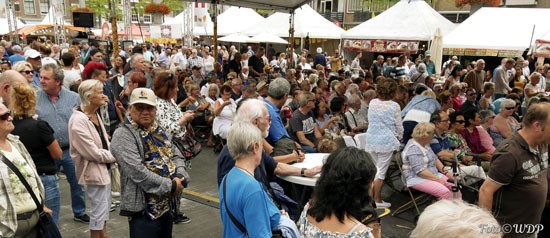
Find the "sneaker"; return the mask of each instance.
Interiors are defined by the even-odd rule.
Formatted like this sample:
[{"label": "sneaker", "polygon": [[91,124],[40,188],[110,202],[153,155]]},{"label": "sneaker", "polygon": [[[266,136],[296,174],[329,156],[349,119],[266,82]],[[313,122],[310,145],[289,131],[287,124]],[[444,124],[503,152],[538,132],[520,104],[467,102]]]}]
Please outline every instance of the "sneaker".
[{"label": "sneaker", "polygon": [[116,210],[117,206],[115,203],[111,203],[110,210],[108,211],[112,212]]},{"label": "sneaker", "polygon": [[376,206],[377,207],[383,207],[387,208],[391,207],[391,203],[383,201],[381,202],[383,203],[378,203],[377,201]]},{"label": "sneaker", "polygon": [[112,197],[119,197],[122,195],[118,192],[111,192]]},{"label": "sneaker", "polygon": [[180,214],[176,215],[174,219],[174,223],[176,224],[180,223],[187,224],[191,222],[191,219],[187,217],[183,212],[182,214]]},{"label": "sneaker", "polygon": [[90,219],[88,215],[86,214],[85,214],[81,216],[76,216],[72,219],[75,221],[81,222],[84,223],[89,223]]}]

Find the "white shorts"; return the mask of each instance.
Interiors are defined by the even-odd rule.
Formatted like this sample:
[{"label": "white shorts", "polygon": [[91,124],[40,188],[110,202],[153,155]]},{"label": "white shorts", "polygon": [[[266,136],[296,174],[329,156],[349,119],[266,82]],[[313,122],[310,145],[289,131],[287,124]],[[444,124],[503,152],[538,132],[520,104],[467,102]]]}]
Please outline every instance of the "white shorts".
[{"label": "white shorts", "polygon": [[387,171],[392,159],[393,151],[389,151],[391,152],[369,152],[377,168],[377,172],[375,178],[376,179],[384,180],[386,176]]},{"label": "white shorts", "polygon": [[103,230],[106,221],[109,220],[109,211],[111,203],[111,184],[107,185],[87,185],[87,193],[91,201],[91,208],[89,214],[90,219],[89,226],[90,230],[98,231],[99,230]]}]

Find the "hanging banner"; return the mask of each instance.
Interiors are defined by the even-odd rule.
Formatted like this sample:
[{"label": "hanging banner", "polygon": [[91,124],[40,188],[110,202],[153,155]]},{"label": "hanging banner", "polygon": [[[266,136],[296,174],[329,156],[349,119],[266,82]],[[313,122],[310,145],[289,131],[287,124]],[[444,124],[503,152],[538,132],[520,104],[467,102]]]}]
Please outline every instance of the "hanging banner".
[{"label": "hanging banner", "polygon": [[467,56],[472,56],[479,57],[483,56],[502,57],[518,57],[522,55],[523,51],[521,50],[505,50],[487,49],[455,48],[444,48],[443,51],[443,55]]},{"label": "hanging banner", "polygon": [[413,41],[391,40],[356,40],[348,39],[344,41],[344,49],[349,51],[350,50],[359,50],[369,52],[399,53],[403,53],[408,51],[413,54],[418,51],[419,43],[418,41]]},{"label": "hanging banner", "polygon": [[104,40],[106,40],[104,39],[108,36],[109,30],[109,24],[105,22],[102,27],[101,30],[101,39]]},{"label": "hanging banner", "polygon": [[207,18],[210,17],[208,11],[208,7],[206,3],[203,3],[195,2],[194,7],[194,26],[197,27],[206,27]]}]

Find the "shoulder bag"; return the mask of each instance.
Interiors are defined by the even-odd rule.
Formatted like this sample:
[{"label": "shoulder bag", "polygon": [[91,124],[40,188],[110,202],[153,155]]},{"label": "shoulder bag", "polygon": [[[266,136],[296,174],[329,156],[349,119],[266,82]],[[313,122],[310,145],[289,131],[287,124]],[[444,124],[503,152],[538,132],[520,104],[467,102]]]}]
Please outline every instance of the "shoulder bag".
[{"label": "shoulder bag", "polygon": [[43,238],[60,238],[62,237],[58,229],[51,216],[43,210],[42,204],[39,201],[37,197],[30,186],[27,181],[16,166],[10,161],[8,160],[4,154],[0,153],[2,156],[2,160],[18,177],[25,187],[35,203],[39,212],[39,219],[37,225],[38,237]]}]

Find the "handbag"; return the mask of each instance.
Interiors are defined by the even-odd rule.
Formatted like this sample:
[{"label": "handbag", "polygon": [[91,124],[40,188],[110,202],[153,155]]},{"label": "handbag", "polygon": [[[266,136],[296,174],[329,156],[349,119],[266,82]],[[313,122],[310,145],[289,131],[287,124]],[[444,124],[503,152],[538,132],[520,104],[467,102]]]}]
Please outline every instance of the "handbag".
[{"label": "handbag", "polygon": [[58,228],[50,215],[44,211],[42,205],[39,201],[37,197],[28,183],[17,167],[10,161],[6,157],[4,154],[0,153],[2,156],[2,160],[17,176],[25,187],[35,203],[39,212],[39,219],[37,225],[38,237],[43,238],[60,238],[62,237],[60,233]]},{"label": "handbag", "polygon": [[192,128],[188,127],[186,132],[184,136],[180,138],[178,137],[172,137],[172,142],[180,152],[185,159],[187,160],[191,160],[193,159],[200,153],[202,149],[202,145],[200,143],[196,138],[195,134]]}]

